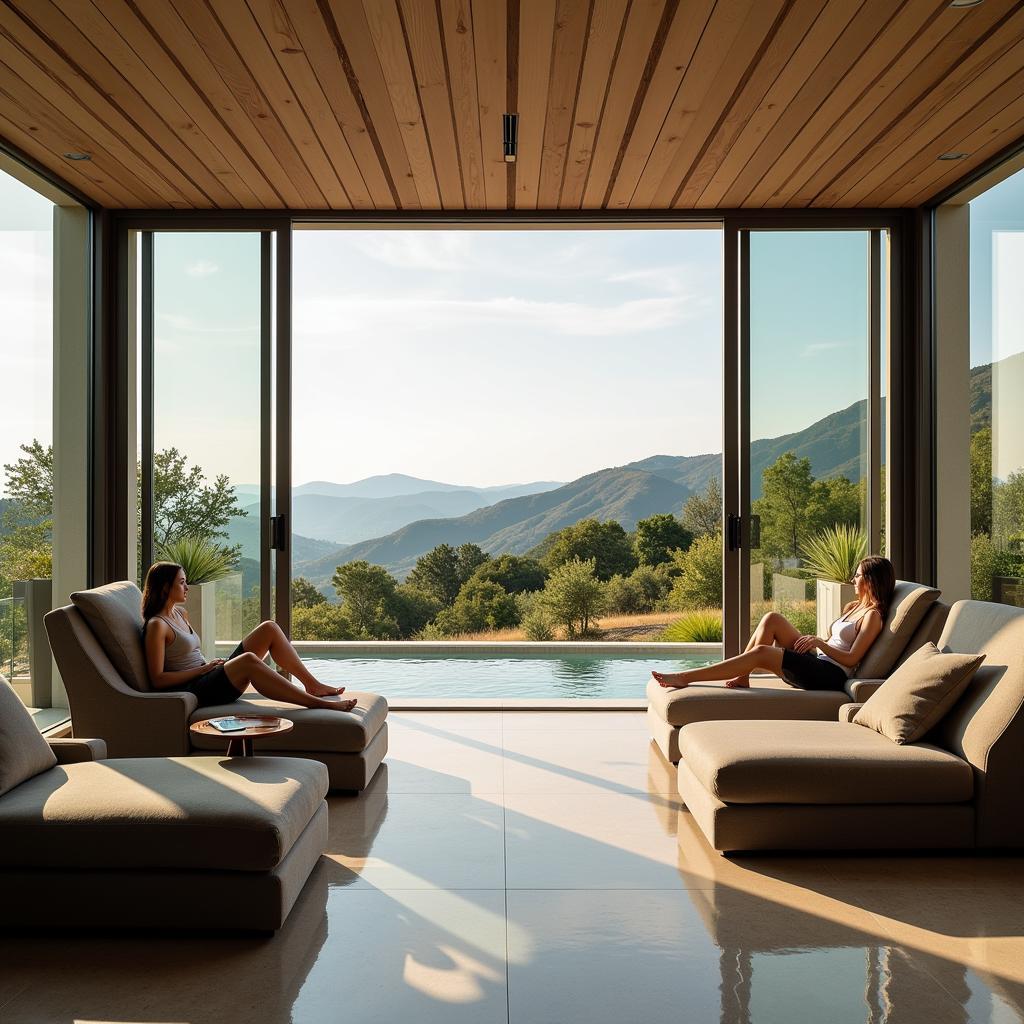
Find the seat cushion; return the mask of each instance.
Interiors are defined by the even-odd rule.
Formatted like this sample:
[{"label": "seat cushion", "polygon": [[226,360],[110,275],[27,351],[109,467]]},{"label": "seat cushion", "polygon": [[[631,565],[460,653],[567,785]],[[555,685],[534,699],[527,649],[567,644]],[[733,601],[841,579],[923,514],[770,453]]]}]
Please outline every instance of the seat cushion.
[{"label": "seat cushion", "polygon": [[[375,694],[346,691],[345,696],[357,699],[357,706],[348,712],[304,708],[254,695],[245,695],[238,701],[225,705],[204,707],[194,712],[189,722],[205,721],[212,718],[239,714],[270,715],[291,720],[295,727],[288,732],[257,740],[254,746],[260,751],[326,751],[344,753],[357,753],[365,750],[385,722],[388,711],[387,699]],[[223,752],[226,748],[227,736],[207,736],[191,733],[190,738],[193,748]]]},{"label": "seat cushion", "polygon": [[152,689],[145,660],[141,606],[142,595],[137,586],[129,581],[122,581],[71,594],[72,603],[78,608],[110,660],[124,681],[137,690],[148,691]]},{"label": "seat cushion", "polygon": [[59,766],[30,780],[0,799],[0,866],[126,869],[182,868],[210,870],[269,871],[281,862],[319,808],[328,788],[327,768],[315,761],[257,756],[252,758],[187,757],[119,759]]},{"label": "seat cushion", "polygon": [[897,581],[890,607],[882,631],[856,669],[856,676],[867,679],[883,678],[889,675],[930,609],[939,598],[941,591],[909,581]]},{"label": "seat cushion", "polygon": [[878,733],[850,723],[780,721],[769,726],[760,721],[696,722],[683,728],[679,737],[681,753],[690,771],[714,797],[725,803],[844,804],[944,803],[970,800],[973,790],[972,767],[952,753],[927,744],[897,745]]},{"label": "seat cushion", "polygon": [[939,653],[934,643],[927,643],[893,673],[867,701],[853,719],[854,723],[874,730],[898,744],[914,743],[922,738],[943,718],[966,688],[975,672],[985,658],[984,654]]},{"label": "seat cushion", "polygon": [[650,679],[646,693],[650,707],[670,725],[681,726],[694,722],[748,719],[771,720],[785,719],[834,721],[839,708],[850,700],[845,691],[810,691],[793,687],[774,677],[753,680],[750,689],[732,689],[714,683],[693,685],[680,689],[666,689]]},{"label": "seat cushion", "polygon": [[56,756],[39,731],[31,716],[5,677],[0,674],[0,796],[56,765]]}]

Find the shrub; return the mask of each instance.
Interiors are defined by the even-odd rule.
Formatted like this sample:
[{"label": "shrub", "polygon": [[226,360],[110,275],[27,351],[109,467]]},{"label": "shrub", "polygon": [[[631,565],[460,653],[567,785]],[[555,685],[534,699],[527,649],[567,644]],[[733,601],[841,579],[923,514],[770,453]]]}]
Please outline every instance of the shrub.
[{"label": "shrub", "polygon": [[565,626],[568,638],[587,635],[604,606],[604,590],[595,572],[596,564],[594,558],[585,561],[575,558],[553,568],[542,595],[542,603],[556,623]]},{"label": "shrub", "polygon": [[679,573],[674,582],[668,600],[669,607],[675,610],[686,610],[722,606],[722,534],[711,534],[698,537],[687,551],[677,551],[673,553],[673,564],[678,567]]},{"label": "shrub", "polygon": [[186,536],[171,541],[159,548],[158,557],[162,560],[181,565],[189,585],[197,585],[222,579],[231,573],[235,568],[237,560],[233,553],[201,537]]},{"label": "shrub", "polygon": [[520,619],[520,625],[527,639],[536,642],[546,642],[554,640],[554,622],[550,612],[544,605],[542,592],[526,592],[516,595],[517,608]]},{"label": "shrub", "polygon": [[295,606],[292,611],[292,636],[294,640],[327,641],[352,640],[357,638],[356,630],[340,605],[325,602],[310,606]]},{"label": "shrub", "polygon": [[722,641],[722,613],[720,608],[701,608],[688,611],[678,620],[667,627],[659,638],[664,641],[687,643],[713,643]]},{"label": "shrub", "polygon": [[803,557],[806,569],[816,577],[841,583],[846,583],[853,579],[859,562],[867,554],[867,540],[865,532],[857,526],[839,523],[821,531],[803,543]]},{"label": "shrub", "polygon": [[433,625],[442,635],[455,635],[507,628],[519,624],[519,612],[515,598],[507,593],[499,584],[489,581],[472,579],[463,586],[451,608],[442,610],[435,618]]}]

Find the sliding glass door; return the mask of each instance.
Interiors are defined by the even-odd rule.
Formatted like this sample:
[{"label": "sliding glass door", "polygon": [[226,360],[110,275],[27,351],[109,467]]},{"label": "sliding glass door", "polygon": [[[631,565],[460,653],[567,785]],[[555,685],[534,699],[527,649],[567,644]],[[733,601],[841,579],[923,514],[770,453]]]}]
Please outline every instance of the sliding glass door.
[{"label": "sliding glass door", "polygon": [[273,231],[145,231],[138,234],[139,304],[139,518],[138,573],[140,582],[152,561],[169,560],[183,564],[190,580],[189,613],[199,630],[207,657],[216,657],[216,643],[235,643],[263,619],[274,616],[287,622],[287,600],[280,602],[282,570],[287,573],[287,537],[277,471],[278,430],[288,421],[277,408],[288,396],[279,378],[282,368],[275,321],[279,240]]},{"label": "sliding glass door", "polygon": [[883,436],[882,384],[887,235],[879,230],[761,230],[740,230],[734,238],[738,297],[733,385],[735,415],[726,432],[734,442],[731,459],[726,445],[726,646],[730,650],[740,649],[761,615],[770,610],[782,611],[803,633],[822,633],[854,593],[850,581],[857,561],[867,553],[884,553],[882,512]]}]

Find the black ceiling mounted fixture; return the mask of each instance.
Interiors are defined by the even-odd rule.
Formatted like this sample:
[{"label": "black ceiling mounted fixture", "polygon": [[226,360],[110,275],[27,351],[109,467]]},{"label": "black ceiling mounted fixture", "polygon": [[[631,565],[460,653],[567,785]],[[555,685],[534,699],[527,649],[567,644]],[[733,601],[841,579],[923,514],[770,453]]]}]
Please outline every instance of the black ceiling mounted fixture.
[{"label": "black ceiling mounted fixture", "polygon": [[502,115],[503,126],[504,160],[508,163],[514,163],[517,157],[518,141],[518,113],[506,113]]}]

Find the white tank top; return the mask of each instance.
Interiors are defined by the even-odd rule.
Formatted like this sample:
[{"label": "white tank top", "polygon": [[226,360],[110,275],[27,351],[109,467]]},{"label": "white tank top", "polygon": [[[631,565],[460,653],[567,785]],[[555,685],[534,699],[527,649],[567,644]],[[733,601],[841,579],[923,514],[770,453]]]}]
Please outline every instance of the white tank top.
[{"label": "white tank top", "polygon": [[[161,615],[156,616],[164,621],[171,628],[174,635],[172,641],[165,649],[165,671],[172,672],[186,670],[206,664],[206,660],[201,652],[199,635],[176,613],[175,618],[178,622]],[[187,630],[182,626],[187,626]]]},{"label": "white tank top", "polygon": [[[859,619],[851,621],[847,618],[847,612],[832,624],[831,635],[828,641],[829,645],[845,652],[850,652],[857,636]],[[855,666],[851,667],[844,666],[823,652],[819,650],[816,655],[841,668],[848,677],[852,675]]]}]

